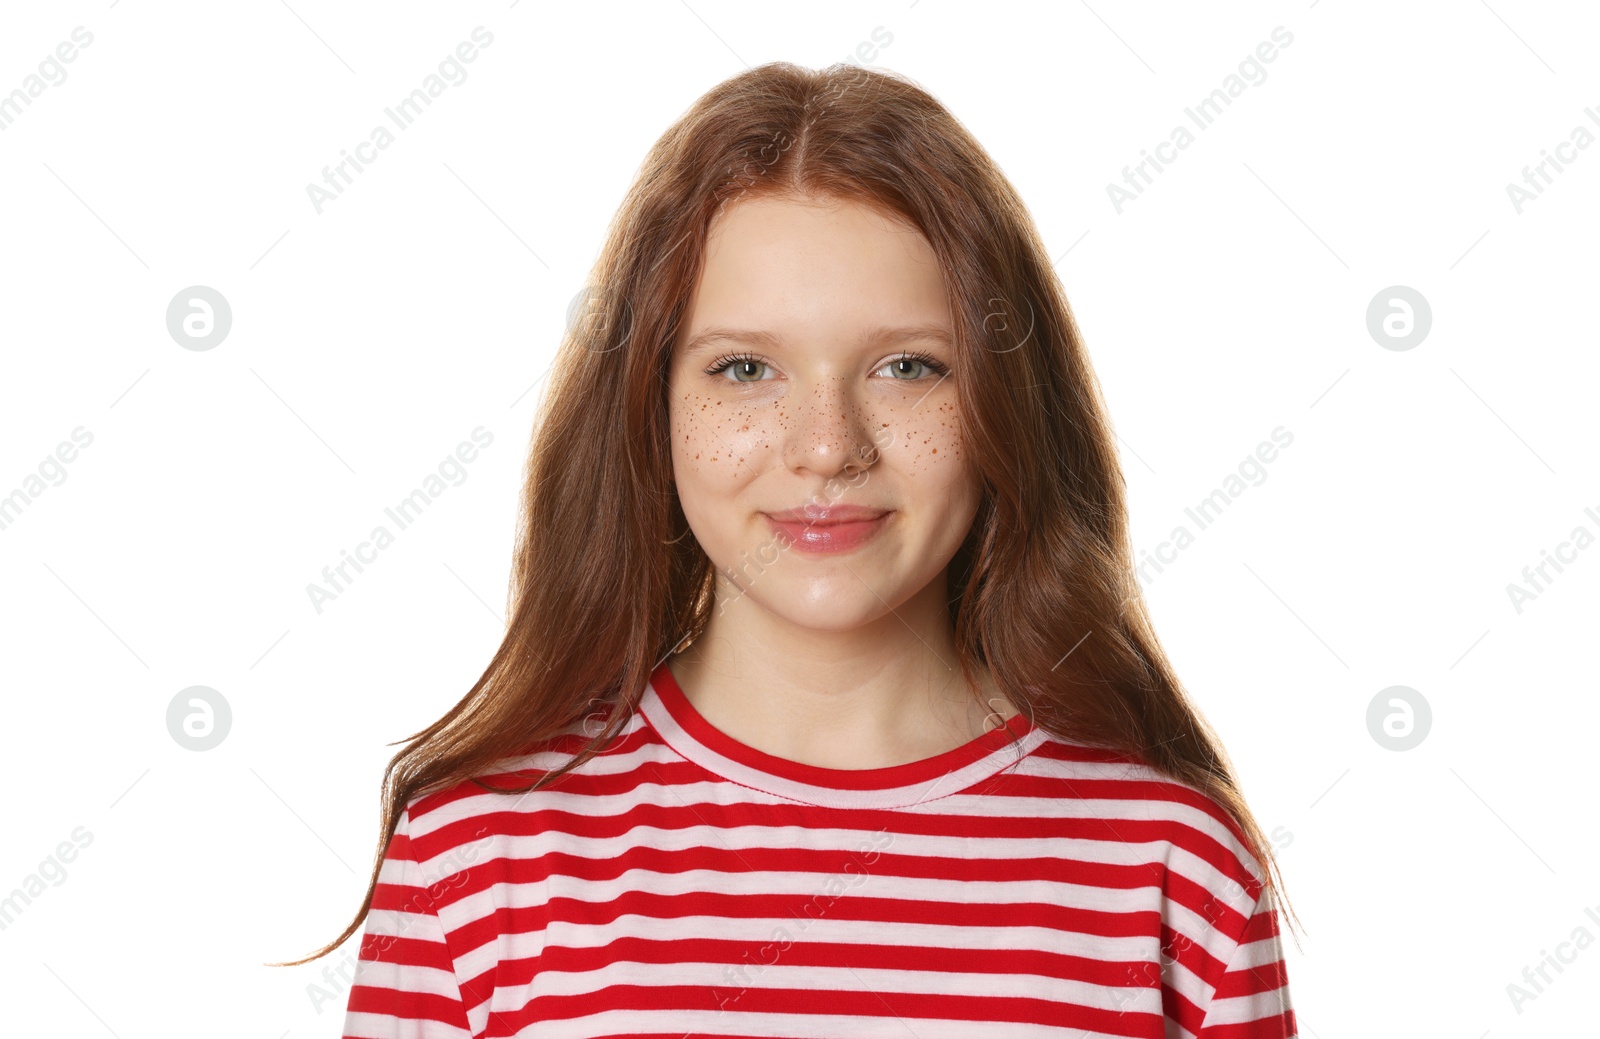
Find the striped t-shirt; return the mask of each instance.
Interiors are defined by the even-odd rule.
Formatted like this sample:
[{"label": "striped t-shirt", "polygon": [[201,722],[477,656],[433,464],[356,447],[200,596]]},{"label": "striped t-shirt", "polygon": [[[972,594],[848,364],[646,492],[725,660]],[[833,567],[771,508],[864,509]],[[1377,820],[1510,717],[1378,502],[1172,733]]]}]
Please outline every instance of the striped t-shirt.
[{"label": "striped t-shirt", "polygon": [[[859,771],[822,768],[767,755],[713,728],[692,706],[663,662],[617,740],[550,788],[519,794],[492,793],[468,782],[409,801],[382,865],[348,998],[343,1036],[388,1039],[783,1037],[787,1039],[1011,1039],[1092,1037],[1282,1039],[1296,1035],[1273,900],[1233,820],[1210,798],[1130,758],[1057,738],[1018,716],[950,752],[907,764]],[[530,777],[567,761],[588,739],[576,725],[556,749],[507,761],[486,783]]]}]

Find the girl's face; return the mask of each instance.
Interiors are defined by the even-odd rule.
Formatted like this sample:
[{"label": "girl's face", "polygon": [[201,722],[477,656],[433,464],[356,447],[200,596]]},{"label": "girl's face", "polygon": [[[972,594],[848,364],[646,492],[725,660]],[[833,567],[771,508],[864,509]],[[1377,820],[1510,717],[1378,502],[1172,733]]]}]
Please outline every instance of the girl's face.
[{"label": "girl's face", "polygon": [[[939,578],[969,530],[981,497],[960,438],[952,320],[942,273],[930,245],[918,231],[858,203],[833,200],[804,202],[764,197],[743,200],[719,213],[710,227],[705,263],[676,341],[669,371],[672,459],[677,490],[691,530],[720,573],[718,607],[739,596],[800,627],[841,631],[878,620]],[[770,513],[857,505],[886,514],[874,523],[831,527],[802,517],[792,524],[775,525]]]}]

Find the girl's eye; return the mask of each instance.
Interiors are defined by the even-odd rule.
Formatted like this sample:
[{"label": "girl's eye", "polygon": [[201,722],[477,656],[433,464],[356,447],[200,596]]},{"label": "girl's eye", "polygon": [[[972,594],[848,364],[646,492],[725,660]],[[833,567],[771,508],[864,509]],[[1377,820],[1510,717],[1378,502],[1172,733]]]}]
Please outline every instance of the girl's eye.
[{"label": "girl's eye", "polygon": [[[902,381],[917,381],[916,366],[931,372],[936,376],[943,377],[949,373],[949,368],[932,356],[919,352],[904,354],[883,366],[893,372],[892,378]],[[902,376],[907,366],[912,366],[910,376],[903,378]]]},{"label": "girl's eye", "polygon": [[727,356],[718,360],[706,371],[707,375],[715,376],[732,369],[735,377],[727,381],[746,382],[762,381],[758,373],[756,378],[743,378],[751,373],[750,369],[766,368],[766,361],[747,353]]},{"label": "girl's eye", "polygon": [[[919,369],[923,369],[940,378],[949,374],[949,367],[930,355],[919,352],[907,352],[887,363],[877,371],[891,370],[890,378],[897,381],[914,382],[928,377],[926,373],[919,375]],[[746,383],[765,381],[761,377],[761,370],[770,367],[764,359],[748,353],[724,356],[706,370],[705,374],[712,377],[732,370],[733,378],[727,381]]]}]

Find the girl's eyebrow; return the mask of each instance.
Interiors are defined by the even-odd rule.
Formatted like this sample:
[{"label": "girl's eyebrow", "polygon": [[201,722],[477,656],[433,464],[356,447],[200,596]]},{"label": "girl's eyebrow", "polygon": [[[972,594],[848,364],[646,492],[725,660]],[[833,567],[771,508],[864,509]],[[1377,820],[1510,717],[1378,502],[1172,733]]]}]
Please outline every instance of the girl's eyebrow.
[{"label": "girl's eyebrow", "polygon": [[[685,344],[684,353],[691,353],[725,343],[742,343],[770,350],[782,347],[785,339],[779,334],[764,330],[743,330],[715,326],[704,330],[693,337]],[[931,340],[953,349],[954,341],[948,328],[938,325],[918,325],[897,327],[877,327],[867,330],[860,338],[859,343],[862,347],[876,345],[895,345],[908,342]]]}]

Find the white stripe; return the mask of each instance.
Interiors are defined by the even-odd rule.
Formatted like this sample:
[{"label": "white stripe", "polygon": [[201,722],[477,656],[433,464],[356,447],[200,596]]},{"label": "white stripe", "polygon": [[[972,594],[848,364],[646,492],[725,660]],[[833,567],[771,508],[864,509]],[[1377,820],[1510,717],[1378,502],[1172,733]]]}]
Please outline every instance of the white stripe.
[{"label": "white stripe", "polygon": [[[979,837],[957,833],[910,833],[868,828],[749,824],[721,827],[698,823],[679,827],[639,824],[620,834],[601,836],[549,831],[518,835],[488,835],[421,861],[430,884],[456,871],[443,868],[453,859],[460,869],[470,866],[461,852],[472,851],[478,863],[494,858],[530,861],[555,850],[596,861],[612,860],[636,848],[676,852],[700,847],[737,853],[762,852],[906,856],[914,859],[949,858],[1003,862],[1024,858],[1060,859],[1062,870],[1079,868],[1078,862],[1131,867],[1162,865],[1220,893],[1242,898],[1240,911],[1247,914],[1252,905],[1242,888],[1206,860],[1163,839],[1119,842],[1113,839],[1058,836]],[[589,812],[582,803],[559,806],[564,810],[596,818],[614,817],[607,813]]]},{"label": "white stripe", "polygon": [[581,950],[602,948],[614,942],[633,938],[662,943],[690,940],[713,940],[748,944],[753,962],[758,960],[758,951],[778,939],[779,944],[804,937],[805,942],[851,946],[893,946],[910,949],[947,949],[983,953],[1004,950],[1078,956],[1108,962],[1144,963],[1154,943],[1148,936],[1110,937],[1031,926],[965,926],[931,923],[886,923],[878,921],[830,918],[824,905],[817,917],[754,917],[749,919],[697,916],[654,919],[629,914],[607,924],[554,924],[545,929],[517,934],[507,933],[459,958],[458,969],[463,976],[474,977],[498,962],[536,958],[548,948]]},{"label": "white stripe", "polygon": [[[780,942],[766,954],[777,958],[766,964],[754,959],[739,972],[737,965],[709,962],[645,963],[619,960],[587,973],[540,970],[531,986],[524,987],[529,999],[537,996],[583,996],[613,985],[656,987],[690,986],[707,988],[706,1001],[715,1006],[709,990],[715,989],[726,1000],[725,1012],[732,1012],[741,1000],[734,998],[764,989],[790,989],[818,993],[852,992],[980,998],[1033,998],[1114,1011],[1162,1014],[1161,990],[1129,981],[1125,988],[1030,974],[1006,974],[784,964]],[[522,1005],[508,1000],[505,1005]]]},{"label": "white stripe", "polygon": [[1290,1008],[1287,988],[1282,987],[1248,996],[1218,999],[1211,1003],[1205,1018],[1206,1024],[1238,1024],[1278,1015]]},{"label": "white stripe", "polygon": [[1119,889],[1051,880],[1001,881],[890,876],[864,872],[859,874],[770,871],[746,873],[697,869],[678,872],[657,872],[631,868],[615,878],[591,881],[560,875],[543,882],[513,885],[496,884],[440,908],[441,915],[448,914],[447,929],[453,933],[464,923],[490,913],[494,907],[521,908],[542,905],[551,897],[574,898],[590,904],[605,904],[631,893],[661,896],[708,894],[739,895],[811,895],[824,889],[833,877],[846,886],[854,882],[853,875],[866,878],[858,886],[846,888],[853,897],[958,905],[1004,905],[1031,902],[1109,913],[1149,911],[1158,895],[1153,887]]},{"label": "white stripe", "polygon": [[457,1002],[461,999],[459,986],[453,973],[420,965],[360,960],[352,984],[392,990],[441,996]]},{"label": "white stripe", "polygon": [[900,1019],[885,1005],[882,1016],[865,1017],[830,1014],[760,1014],[730,1010],[677,1010],[650,1012],[615,1010],[571,1020],[538,1022],[536,1034],[541,1039],[591,1039],[596,1036],[656,1033],[702,1036],[731,1034],[788,1039],[911,1039],[1037,1039],[1126,1039],[1125,1034],[1105,1033],[1074,1028],[915,1017]]}]

